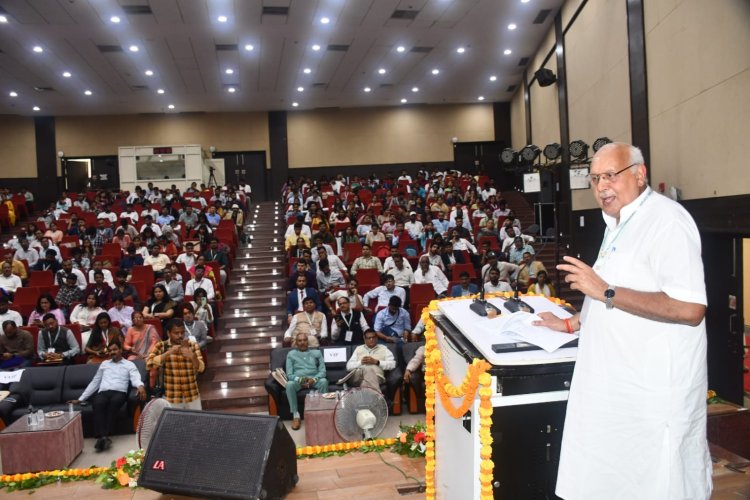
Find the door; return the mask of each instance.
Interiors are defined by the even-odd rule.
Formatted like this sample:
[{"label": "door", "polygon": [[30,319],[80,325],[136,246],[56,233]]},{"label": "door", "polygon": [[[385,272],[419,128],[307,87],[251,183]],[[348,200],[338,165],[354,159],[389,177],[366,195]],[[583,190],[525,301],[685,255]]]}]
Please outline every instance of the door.
[{"label": "door", "polygon": [[89,178],[89,171],[88,173],[89,164],[89,160],[64,160],[63,163],[64,170],[63,175],[65,179],[65,183],[67,191],[79,193],[85,191],[86,191]]},{"label": "door", "polygon": [[706,324],[708,339],[708,387],[716,392],[721,398],[743,405],[743,339],[744,323],[743,319],[742,258],[742,238],[735,235],[705,232],[702,235],[702,249],[708,305],[706,312]]},{"label": "door", "polygon": [[265,201],[269,198],[266,182],[267,182],[265,152],[261,151],[248,151],[244,152],[216,152],[213,157],[224,159],[226,183],[237,185],[242,178],[252,187],[252,198],[254,203]]}]

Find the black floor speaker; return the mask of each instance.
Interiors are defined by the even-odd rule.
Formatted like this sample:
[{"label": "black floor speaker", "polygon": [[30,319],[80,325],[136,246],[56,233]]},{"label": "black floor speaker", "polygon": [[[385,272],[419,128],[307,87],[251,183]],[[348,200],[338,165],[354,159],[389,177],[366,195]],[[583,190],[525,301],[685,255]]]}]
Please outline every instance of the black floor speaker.
[{"label": "black floor speaker", "polygon": [[255,499],[281,499],[292,489],[298,480],[294,442],[278,417],[270,416],[242,415],[168,408],[162,413],[145,455],[137,485],[164,493],[214,498]]}]

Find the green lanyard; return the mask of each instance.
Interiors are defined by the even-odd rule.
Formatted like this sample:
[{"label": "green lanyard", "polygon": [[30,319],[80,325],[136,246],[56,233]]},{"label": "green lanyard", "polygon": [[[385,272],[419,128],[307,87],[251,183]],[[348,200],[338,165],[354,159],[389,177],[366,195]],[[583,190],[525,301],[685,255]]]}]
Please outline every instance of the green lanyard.
[{"label": "green lanyard", "polygon": [[627,225],[633,218],[649,197],[653,194],[653,190],[650,190],[633,212],[623,223],[617,226],[612,241],[608,243],[610,232],[609,226],[607,227],[599,252],[597,261],[594,267],[599,270],[601,267],[600,261],[606,260],[614,249],[614,244],[624,230]]}]

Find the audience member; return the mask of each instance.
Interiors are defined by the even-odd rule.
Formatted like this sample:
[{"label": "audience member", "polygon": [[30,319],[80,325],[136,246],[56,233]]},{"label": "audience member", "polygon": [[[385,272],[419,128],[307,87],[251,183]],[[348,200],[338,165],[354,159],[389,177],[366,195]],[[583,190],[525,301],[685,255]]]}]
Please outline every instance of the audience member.
[{"label": "audience member", "polygon": [[94,293],[89,293],[85,294],[83,303],[76,305],[70,313],[70,323],[79,325],[81,332],[89,331],[96,323],[99,313],[105,312],[100,305],[98,296]]},{"label": "audience member", "polygon": [[20,277],[12,273],[12,265],[6,262],[2,262],[0,269],[1,269],[0,276],[0,292],[10,299],[12,299],[17,289],[23,286]]},{"label": "audience member", "polygon": [[58,323],[65,324],[65,315],[58,307],[50,293],[44,293],[39,296],[35,309],[30,314],[27,325],[30,326],[44,327],[43,318],[48,314],[52,314]]},{"label": "audience member", "polygon": [[112,307],[107,312],[113,323],[118,323],[120,326],[120,331],[123,337],[132,325],[132,315],[134,311],[133,307],[125,304],[123,296],[116,292],[112,297]]},{"label": "audience member", "polygon": [[287,378],[285,390],[289,405],[293,417],[292,429],[297,430],[301,427],[300,414],[298,409],[297,394],[301,389],[314,389],[324,393],[328,391],[328,381],[326,377],[326,369],[321,351],[317,349],[309,350],[308,334],[300,332],[295,335],[294,348],[287,354],[285,370]]},{"label": "audience member", "polygon": [[182,316],[184,324],[185,332],[189,340],[198,344],[202,350],[212,339],[208,335],[208,329],[206,324],[201,320],[195,318],[195,310],[191,304],[187,303],[182,305]]},{"label": "audience member", "polygon": [[172,270],[166,266],[162,272],[162,279],[156,283],[164,286],[171,300],[175,302],[182,302],[184,298],[185,293],[181,282],[173,278]]},{"label": "audience member", "polygon": [[29,332],[17,327],[23,323],[17,323],[13,320],[4,320],[1,324],[4,335],[0,336],[0,371],[9,371],[28,367],[32,365],[34,357],[34,343],[32,335]]},{"label": "audience member", "polygon": [[60,325],[55,315],[51,313],[46,313],[43,317],[43,328],[38,332],[37,353],[42,362],[51,363],[55,363],[72,364],[75,356],[80,353],[80,347],[73,333],[70,329]]},{"label": "audience member", "polygon": [[201,288],[206,291],[208,300],[213,300],[215,296],[214,286],[212,280],[204,277],[206,267],[203,265],[197,264],[194,269],[195,274],[194,278],[188,281],[185,287],[185,295],[194,295],[195,289]]},{"label": "audience member", "polygon": [[506,282],[500,280],[500,271],[496,268],[491,268],[488,273],[489,281],[485,282],[484,287],[486,293],[490,293],[511,292],[513,291],[510,285]]},{"label": "audience member", "polygon": [[131,360],[140,359],[146,359],[149,353],[160,340],[159,335],[156,329],[153,325],[145,323],[143,313],[139,311],[134,311],[131,316],[133,325],[129,327],[125,336],[123,348],[127,355],[127,359]]},{"label": "audience member", "polygon": [[395,296],[399,298],[402,304],[406,302],[406,291],[401,287],[395,285],[395,280],[392,274],[385,275],[384,284],[373,289],[366,293],[363,297],[363,303],[366,311],[373,312],[369,306],[370,300],[377,299],[376,309],[388,306],[390,299]]},{"label": "audience member", "polygon": [[556,297],[555,290],[553,284],[548,282],[548,276],[546,270],[541,270],[537,272],[536,278],[537,282],[531,284],[528,289],[528,293],[535,294],[543,295],[547,297]]},{"label": "audience member", "polygon": [[377,269],[379,273],[384,272],[379,258],[372,256],[370,245],[364,244],[362,247],[362,255],[354,260],[352,265],[350,274],[354,277],[359,269]]},{"label": "audience member", "polygon": [[[173,318],[175,311],[175,304],[171,299],[166,288],[160,284],[155,284],[152,290],[152,298],[145,303],[142,312],[145,319],[159,319],[165,327],[167,322]],[[182,328],[184,333],[184,324]]]},{"label": "audience member", "polygon": [[374,330],[368,328],[364,335],[364,344],[356,347],[346,365],[349,374],[337,383],[346,383],[352,386],[369,388],[381,394],[380,385],[385,382],[385,371],[390,371],[396,367],[396,360],[389,348],[382,344],[378,344],[378,336]]},{"label": "audience member", "polygon": [[389,299],[388,306],[380,311],[376,314],[373,327],[376,333],[381,342],[396,343],[408,342],[410,337],[411,323],[409,314],[406,310],[402,308],[402,300],[398,296],[394,296]]},{"label": "audience member", "polygon": [[288,343],[297,339],[299,333],[305,333],[308,337],[308,343],[310,347],[318,347],[321,340],[328,338],[328,331],[327,318],[323,313],[316,309],[317,305],[316,301],[312,297],[308,296],[303,299],[303,310],[293,315],[288,328],[284,334],[284,341]]},{"label": "audience member", "polygon": [[88,364],[95,364],[100,363],[109,358],[108,346],[113,342],[118,343],[118,349],[122,338],[120,330],[112,326],[111,317],[105,312],[100,312],[97,316],[85,346],[84,351],[88,356]]},{"label": "audience member", "polygon": [[436,295],[439,297],[444,296],[448,288],[449,284],[448,280],[441,270],[436,266],[431,265],[428,256],[424,255],[419,260],[419,267],[414,273],[414,282],[418,284],[428,283],[432,285]]},{"label": "audience member", "polygon": [[451,297],[460,297],[472,295],[479,293],[479,287],[475,284],[471,282],[469,273],[465,271],[460,273],[459,280],[459,284],[453,286],[451,290]]},{"label": "audience member", "polygon": [[16,311],[10,309],[9,299],[4,296],[0,296],[0,325],[6,321],[13,321],[16,325],[23,326],[23,320],[21,314]]},{"label": "audience member", "polygon": [[331,340],[338,345],[359,345],[363,343],[363,338],[364,332],[368,330],[369,326],[361,310],[352,310],[349,297],[345,296],[341,296],[335,300],[339,311],[333,317],[333,321],[331,327]]}]

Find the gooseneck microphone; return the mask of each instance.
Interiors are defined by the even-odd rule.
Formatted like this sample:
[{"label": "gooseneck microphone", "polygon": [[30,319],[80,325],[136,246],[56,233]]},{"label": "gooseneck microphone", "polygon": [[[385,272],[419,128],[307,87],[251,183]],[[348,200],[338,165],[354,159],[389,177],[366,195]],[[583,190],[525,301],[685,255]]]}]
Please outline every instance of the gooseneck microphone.
[{"label": "gooseneck microphone", "polygon": [[513,285],[514,295],[513,297],[505,301],[504,306],[509,312],[514,313],[519,311],[522,311],[530,313],[534,313],[534,309],[524,301],[520,300],[519,296],[518,277],[520,273],[527,265],[524,263],[518,270],[516,273],[515,285]]},{"label": "gooseneck microphone", "polygon": [[498,315],[501,314],[501,310],[494,305],[485,300],[485,281],[486,275],[492,267],[488,266],[481,278],[480,289],[480,294],[479,298],[474,299],[470,305],[470,309],[478,315],[485,317],[487,316],[489,310],[494,310]]}]

